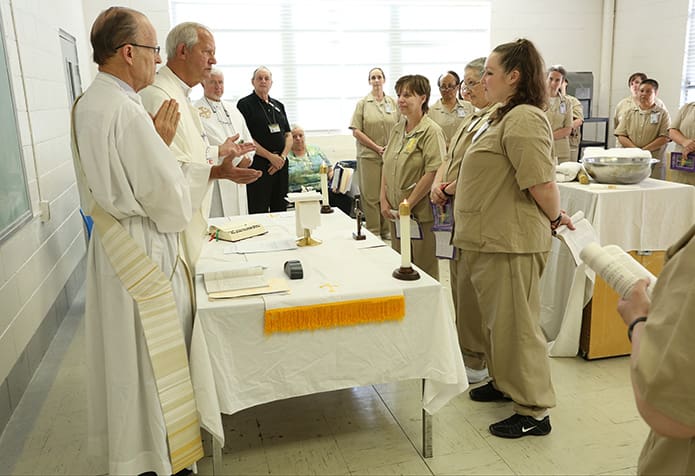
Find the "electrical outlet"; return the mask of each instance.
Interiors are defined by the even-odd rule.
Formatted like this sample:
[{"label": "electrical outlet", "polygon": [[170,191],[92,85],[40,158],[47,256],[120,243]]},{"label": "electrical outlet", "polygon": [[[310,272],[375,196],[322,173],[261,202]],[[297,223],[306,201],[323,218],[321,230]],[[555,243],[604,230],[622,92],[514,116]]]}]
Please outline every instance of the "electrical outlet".
[{"label": "electrical outlet", "polygon": [[50,202],[46,200],[43,200],[39,202],[40,215],[41,219],[42,222],[46,222],[50,220]]}]

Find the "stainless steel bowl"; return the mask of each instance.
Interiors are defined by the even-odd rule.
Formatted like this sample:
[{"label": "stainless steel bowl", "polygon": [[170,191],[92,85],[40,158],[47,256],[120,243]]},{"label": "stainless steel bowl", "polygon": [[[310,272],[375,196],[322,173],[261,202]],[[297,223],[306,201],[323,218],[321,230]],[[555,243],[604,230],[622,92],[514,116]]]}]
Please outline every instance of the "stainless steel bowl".
[{"label": "stainless steel bowl", "polygon": [[651,172],[652,165],[659,162],[657,159],[649,158],[632,158],[610,157],[584,157],[581,160],[587,173],[597,182],[609,184],[635,184],[640,182],[649,176]]}]

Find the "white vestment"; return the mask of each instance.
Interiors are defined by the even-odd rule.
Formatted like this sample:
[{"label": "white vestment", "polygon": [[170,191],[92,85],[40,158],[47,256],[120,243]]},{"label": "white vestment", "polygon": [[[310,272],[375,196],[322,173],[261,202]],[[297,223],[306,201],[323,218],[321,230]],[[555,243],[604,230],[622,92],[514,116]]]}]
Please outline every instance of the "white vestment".
[{"label": "white vestment", "polygon": [[[132,237],[171,280],[184,335],[189,343],[192,330],[192,314],[189,285],[182,266],[176,266],[179,246],[178,235],[186,226],[195,208],[191,193],[192,187],[178,166],[175,157],[158,135],[138,96],[130,86],[111,75],[99,73],[76,106],[74,127],[85,176],[94,198],[101,207],[119,221]],[[112,267],[101,244],[99,234],[94,232],[89,243],[86,284],[85,330],[89,401],[88,412],[90,453],[97,458],[98,473],[135,474],[152,470],[160,474],[171,474],[165,426],[146,343],[136,305]],[[206,182],[204,171],[191,174]]]},{"label": "white vestment", "polygon": [[[193,103],[198,111],[210,144],[220,145],[228,138],[238,133],[242,141],[248,143],[253,141],[243,116],[235,106],[223,101],[216,101],[204,97]],[[248,207],[246,185],[236,183],[230,180],[215,181],[211,205],[211,217],[244,215],[248,214]],[[252,160],[254,153],[250,153],[246,156]]]},{"label": "white vestment", "polygon": [[[214,165],[218,161],[218,147],[210,145],[196,109],[191,103],[188,97],[191,89],[166,66],[162,66],[156,75],[154,83],[139,92],[146,110],[154,116],[165,100],[175,99],[179,105],[180,119],[174,139],[170,147],[174,154],[187,178],[199,170],[193,165],[200,164]],[[210,212],[211,188],[207,182],[201,207],[195,212],[183,235],[184,248],[186,253],[186,261],[194,269],[207,231],[207,218]],[[196,178],[189,178],[189,182],[193,187],[200,183]],[[191,190],[192,195],[200,193],[200,190]]]}]

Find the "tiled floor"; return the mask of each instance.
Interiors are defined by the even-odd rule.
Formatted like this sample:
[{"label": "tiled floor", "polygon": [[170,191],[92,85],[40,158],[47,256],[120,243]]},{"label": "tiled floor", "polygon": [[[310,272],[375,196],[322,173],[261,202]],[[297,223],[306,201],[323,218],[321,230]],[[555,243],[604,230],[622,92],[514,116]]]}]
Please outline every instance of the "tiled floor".
[{"label": "tiled floor", "polygon": [[[421,416],[418,404],[420,384],[416,381],[357,388],[296,398],[255,407],[225,418],[227,444],[224,450],[224,474],[306,474],[345,475],[516,474],[635,474],[635,464],[648,428],[637,415],[630,388],[627,357],[589,362],[579,358],[552,359],[552,371],[559,404],[551,411],[552,432],[549,436],[507,440],[492,437],[486,429],[489,424],[511,414],[511,403],[473,403],[466,394],[460,395],[434,416],[434,458],[421,458]],[[0,441],[0,474],[94,474],[86,455],[85,370],[82,320],[83,294],[77,299]],[[212,464],[209,455],[199,465],[200,474],[212,474]],[[209,438],[206,442],[206,454],[210,454]]]}]

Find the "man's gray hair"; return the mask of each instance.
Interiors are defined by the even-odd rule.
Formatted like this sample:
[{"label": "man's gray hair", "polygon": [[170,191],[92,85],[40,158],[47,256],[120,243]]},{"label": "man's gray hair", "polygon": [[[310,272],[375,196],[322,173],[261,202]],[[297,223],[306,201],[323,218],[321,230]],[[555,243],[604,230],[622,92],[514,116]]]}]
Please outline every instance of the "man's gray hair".
[{"label": "man's gray hair", "polygon": [[167,58],[174,58],[176,54],[176,49],[179,44],[183,44],[190,49],[198,42],[198,31],[202,29],[208,31],[211,35],[212,33],[209,28],[199,23],[193,22],[185,22],[177,25],[168,33],[166,41],[166,50]]},{"label": "man's gray hair", "polygon": [[262,70],[267,71],[270,75],[272,79],[272,73],[268,67],[263,65],[262,65],[258,67],[254,70],[254,71],[251,79],[254,80],[255,79],[258,72]]}]

